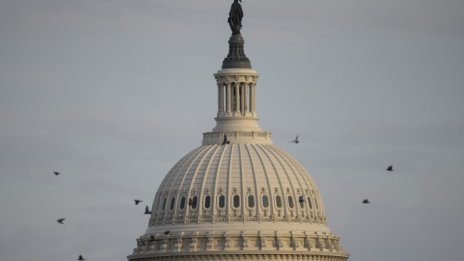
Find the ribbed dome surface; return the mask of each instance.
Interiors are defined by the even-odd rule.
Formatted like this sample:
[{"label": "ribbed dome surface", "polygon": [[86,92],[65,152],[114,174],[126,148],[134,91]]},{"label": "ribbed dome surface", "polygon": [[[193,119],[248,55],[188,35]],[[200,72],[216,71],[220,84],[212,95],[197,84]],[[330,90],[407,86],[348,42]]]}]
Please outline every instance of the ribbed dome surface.
[{"label": "ribbed dome surface", "polygon": [[311,178],[301,165],[291,156],[271,144],[216,144],[200,146],[181,159],[169,172],[163,181],[157,193],[153,206],[153,215],[150,225],[167,223],[172,224],[200,222],[263,221],[279,221],[317,223],[325,223],[325,217],[323,207],[319,193]]}]

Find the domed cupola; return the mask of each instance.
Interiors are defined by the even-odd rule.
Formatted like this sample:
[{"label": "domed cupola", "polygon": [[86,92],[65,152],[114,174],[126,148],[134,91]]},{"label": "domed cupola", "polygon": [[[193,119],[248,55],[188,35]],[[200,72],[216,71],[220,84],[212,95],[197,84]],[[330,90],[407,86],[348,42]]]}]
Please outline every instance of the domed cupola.
[{"label": "domed cupola", "polygon": [[223,63],[222,68],[215,75],[218,96],[216,125],[211,132],[204,133],[202,145],[189,153],[177,162],[163,180],[156,194],[147,230],[137,241],[137,246],[128,258],[130,261],[173,260],[307,260],[344,261],[349,256],[343,251],[339,241],[339,237],[333,234],[327,225],[324,209],[320,194],[312,179],[302,166],[291,156],[272,144],[272,134],[259,128],[256,110],[256,89],[258,77],[244,51],[244,40],[240,33],[243,12],[239,1],[235,0],[231,7],[228,20],[232,33],[229,43],[229,52]]}]

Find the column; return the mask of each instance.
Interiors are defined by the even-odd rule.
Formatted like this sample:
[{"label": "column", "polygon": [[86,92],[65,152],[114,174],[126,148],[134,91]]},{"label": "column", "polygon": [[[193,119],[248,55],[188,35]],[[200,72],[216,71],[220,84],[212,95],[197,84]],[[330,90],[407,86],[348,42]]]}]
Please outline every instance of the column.
[{"label": "column", "polygon": [[221,83],[219,85],[219,99],[220,97],[219,106],[219,111],[222,115],[224,112],[225,108],[224,101],[225,99],[224,94],[225,96],[224,89],[224,85],[225,84]]},{"label": "column", "polygon": [[250,109],[249,107],[249,112],[251,113],[253,112],[252,101],[251,103],[252,97],[252,84],[250,83],[247,84],[248,88],[249,102]]},{"label": "column", "polygon": [[237,114],[239,111],[240,113],[240,83],[237,83],[236,81],[235,86],[235,100],[236,104],[235,105],[237,106],[235,106]]},{"label": "column", "polygon": [[245,115],[246,109],[246,101],[245,99],[246,95],[245,86],[246,88],[246,83],[242,83],[244,82],[240,83],[240,98],[242,105],[241,109],[242,115]]},{"label": "column", "polygon": [[231,104],[232,100],[231,95],[231,83],[227,83],[226,86],[227,98],[226,96],[227,101],[226,99],[227,107],[227,113],[228,115],[231,111]]},{"label": "column", "polygon": [[251,105],[250,106],[250,111],[253,115],[256,111],[256,100],[255,102],[256,96],[256,85],[253,83],[251,83],[250,86],[250,96],[251,94],[250,101]]},{"label": "column", "polygon": [[219,115],[222,111],[221,106],[221,102],[223,99],[222,100],[221,89],[221,84],[219,83],[217,83],[218,91],[218,117]]},{"label": "column", "polygon": [[248,83],[245,83],[243,87],[243,91],[244,101],[245,105],[244,103],[244,114],[246,114],[249,110],[249,97],[248,93],[249,93]]}]

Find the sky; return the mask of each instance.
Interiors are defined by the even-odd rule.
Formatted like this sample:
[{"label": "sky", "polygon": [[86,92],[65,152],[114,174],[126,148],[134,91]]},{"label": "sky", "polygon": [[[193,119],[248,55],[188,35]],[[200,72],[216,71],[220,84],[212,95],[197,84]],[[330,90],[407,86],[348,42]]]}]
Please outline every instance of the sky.
[{"label": "sky", "polygon": [[[213,75],[220,67],[228,49],[227,42],[230,32],[227,22],[230,0],[0,0],[0,208],[0,260],[76,260],[80,253],[89,260],[125,260],[148,225],[148,216],[142,215],[145,204],[151,204],[162,178],[180,158],[201,144],[202,134],[215,126],[217,89]],[[274,144],[291,154],[306,167],[321,192],[330,228],[341,237],[342,245],[355,261],[393,261],[460,260],[463,254],[464,226],[464,189],[464,0],[289,0],[243,0],[244,15],[242,33],[247,54],[258,73],[257,108],[262,128],[273,133]],[[297,133],[301,144],[288,143]],[[394,164],[395,172],[387,174],[385,167]],[[145,200],[139,207],[132,203],[133,198]],[[65,225],[55,223],[61,216],[66,218]],[[371,205],[360,204],[363,198],[370,198]],[[60,171],[62,175],[54,176],[52,171]]]}]

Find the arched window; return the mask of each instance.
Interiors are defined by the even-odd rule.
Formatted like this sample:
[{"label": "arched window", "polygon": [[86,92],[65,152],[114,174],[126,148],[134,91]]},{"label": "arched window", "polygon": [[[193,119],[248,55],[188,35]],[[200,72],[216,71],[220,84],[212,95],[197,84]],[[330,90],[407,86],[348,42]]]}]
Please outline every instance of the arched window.
[{"label": "arched window", "polygon": [[262,198],[262,204],[264,208],[268,208],[269,206],[269,199],[267,195],[263,195]]},{"label": "arched window", "polygon": [[170,206],[170,210],[172,210],[174,208],[175,202],[175,198],[174,196],[171,200]]},{"label": "arched window", "polygon": [[185,201],[186,201],[185,197],[182,197],[181,200],[180,204],[180,208],[181,210],[185,208]]},{"label": "arched window", "polygon": [[167,198],[166,197],[163,201],[162,208],[162,210],[165,210]]},{"label": "arched window", "polygon": [[223,195],[219,196],[219,208],[221,208],[221,209],[225,207],[225,197],[226,196]]},{"label": "arched window", "polygon": [[276,202],[276,206],[279,208],[283,207],[282,206],[282,201],[281,196],[277,195],[275,198]]},{"label": "arched window", "polygon": [[305,201],[303,196],[299,196],[299,200],[300,208],[304,208],[304,204],[305,206],[304,201]]},{"label": "arched window", "polygon": [[194,196],[192,200],[192,204],[191,205],[192,209],[196,209],[198,201],[198,200],[197,196]]},{"label": "arched window", "polygon": [[294,204],[292,196],[288,196],[288,204],[290,208],[293,208],[294,206]]},{"label": "arched window", "polygon": [[234,208],[239,208],[240,206],[240,197],[239,195],[235,195],[233,198],[233,204]]},{"label": "arched window", "polygon": [[207,210],[208,209],[211,207],[211,197],[212,196],[208,195],[205,197],[204,206]]},{"label": "arched window", "polygon": [[253,208],[255,206],[255,202],[254,197],[253,195],[249,195],[248,198],[248,206],[249,208]]},{"label": "arched window", "polygon": [[308,202],[310,210],[311,208],[312,210],[312,205],[310,197],[307,197]]}]

